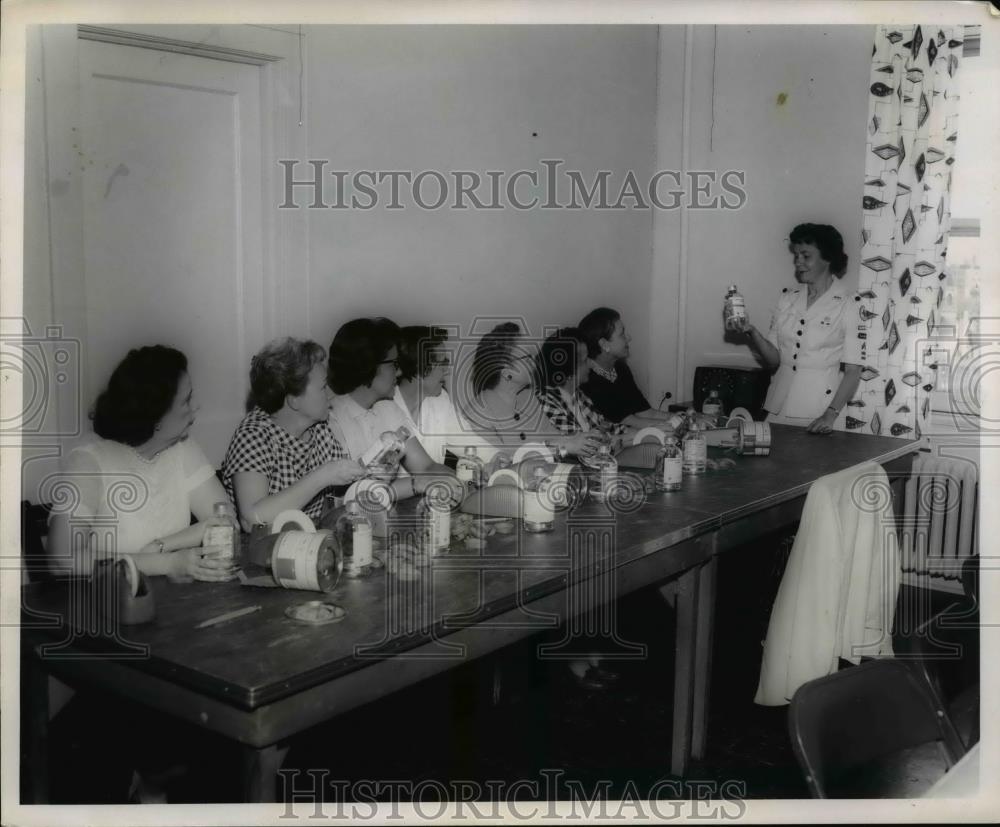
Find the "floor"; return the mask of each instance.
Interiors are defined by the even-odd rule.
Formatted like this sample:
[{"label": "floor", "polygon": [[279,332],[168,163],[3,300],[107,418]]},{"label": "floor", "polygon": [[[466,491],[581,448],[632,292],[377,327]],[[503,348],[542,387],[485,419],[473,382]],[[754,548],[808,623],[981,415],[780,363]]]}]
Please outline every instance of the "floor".
[{"label": "floor", "polygon": [[[545,785],[556,779],[562,793],[573,788],[588,799],[596,794],[611,801],[628,795],[645,799],[658,781],[668,780],[672,674],[672,613],[653,590],[633,595],[620,609],[620,630],[627,639],[648,643],[647,658],[614,664],[621,679],[608,691],[586,691],[575,684],[564,662],[540,662],[535,655],[536,640],[522,642],[491,661],[479,661],[344,716],[295,745],[285,762],[288,769],[317,770],[338,781],[406,779],[432,798],[439,787],[463,780],[489,798],[490,782],[519,798],[550,799]],[[787,734],[787,707],[767,708],[752,704],[769,610],[785,559],[778,541],[755,554],[729,555],[720,564],[707,755],[690,772],[688,780],[708,783],[731,798],[808,798]],[[211,772],[190,774],[185,782],[172,781],[171,800],[232,800],[238,796],[238,758],[223,745],[208,744],[202,754],[213,755]],[[77,773],[72,784],[53,784],[71,798],[81,795],[79,735],[62,752],[64,760],[53,772]],[[907,619],[925,614],[948,600],[904,588],[901,599]],[[499,700],[494,699],[494,674],[500,674]]]}]

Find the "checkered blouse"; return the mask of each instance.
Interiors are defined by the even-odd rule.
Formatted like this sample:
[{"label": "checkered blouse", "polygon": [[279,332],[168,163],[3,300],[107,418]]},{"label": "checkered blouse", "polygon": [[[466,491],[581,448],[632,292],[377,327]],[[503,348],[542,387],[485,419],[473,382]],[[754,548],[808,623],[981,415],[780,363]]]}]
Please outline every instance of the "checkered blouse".
[{"label": "checkered blouse", "polygon": [[[255,407],[243,419],[233,435],[222,466],[223,485],[234,503],[233,474],[246,471],[254,471],[265,475],[268,480],[268,494],[273,495],[290,486],[318,467],[331,460],[350,458],[331,431],[327,422],[318,423],[307,432],[312,438],[308,441],[293,437],[262,409]],[[328,488],[320,492],[302,509],[310,518],[317,519],[321,516],[325,495],[333,490]]]},{"label": "checkered blouse", "polygon": [[549,387],[538,394],[542,409],[549,420],[560,432],[569,435],[595,430],[599,430],[614,434],[622,434],[627,427],[619,423],[612,423],[595,410],[589,397],[582,390],[576,390],[572,406],[557,388]]}]

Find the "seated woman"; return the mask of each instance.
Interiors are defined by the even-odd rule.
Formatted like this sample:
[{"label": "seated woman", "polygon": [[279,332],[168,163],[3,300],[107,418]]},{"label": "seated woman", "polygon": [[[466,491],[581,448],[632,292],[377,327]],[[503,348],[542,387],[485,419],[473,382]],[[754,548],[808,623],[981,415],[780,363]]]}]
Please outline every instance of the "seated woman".
[{"label": "seated woman", "polygon": [[516,323],[508,322],[496,326],[479,341],[472,362],[470,403],[460,411],[465,421],[492,445],[518,446],[528,442],[545,442],[562,454],[587,455],[596,451],[600,441],[599,435],[582,431],[570,434],[548,423],[539,413],[538,405],[530,390],[535,382],[536,348],[530,344]]},{"label": "seated woman", "polygon": [[340,328],[331,343],[329,355],[328,382],[335,395],[332,401],[330,415],[330,428],[353,460],[359,460],[379,439],[382,434],[406,426],[409,434],[399,462],[408,474],[395,478],[392,483],[397,497],[404,498],[423,493],[431,483],[442,482],[450,488],[454,500],[461,500],[463,488],[449,468],[431,459],[412,429],[413,424],[407,414],[393,401],[399,376],[398,351],[399,327],[386,318],[363,318],[350,321]]},{"label": "seated woman", "polygon": [[537,360],[538,390],[537,395],[548,422],[563,434],[594,433],[617,437],[619,443],[623,436],[633,434],[635,429],[622,423],[612,423],[595,410],[591,401],[580,385],[586,381],[590,372],[587,347],[577,328],[567,327],[559,330],[544,341],[540,348]]},{"label": "seated woman", "polygon": [[327,363],[324,349],[315,342],[284,338],[270,342],[252,359],[250,374],[250,400],[252,407],[238,426],[231,440],[222,468],[223,482],[235,501],[244,528],[249,531],[254,524],[271,522],[285,509],[300,509],[315,521],[323,512],[325,495],[335,487],[347,485],[365,474],[359,464],[350,459],[331,431],[328,422],[330,398],[326,384]]},{"label": "seated woman", "polygon": [[578,328],[587,346],[591,372],[581,388],[592,401],[596,410],[610,421],[640,428],[657,425],[669,418],[669,414],[653,409],[636,383],[626,361],[630,353],[630,339],[618,311],[602,307],[589,312],[579,323]]},{"label": "seated woman", "polygon": [[[188,437],[198,411],[184,354],[160,345],[131,350],[113,372],[107,387],[98,397],[91,419],[97,439],[73,450],[68,457],[61,482],[75,495],[54,506],[50,520],[50,549],[54,565],[69,565],[76,574],[91,574],[94,560],[128,554],[142,573],[221,582],[235,577],[232,559],[218,559],[212,548],[201,548],[206,529],[228,521],[213,517],[213,504],[229,500],[199,445]],[[115,527],[113,539],[107,541],[107,522],[110,517]],[[192,513],[198,522],[191,526]]]},{"label": "seated woman", "polygon": [[408,326],[401,329],[398,347],[400,376],[393,400],[409,417],[416,434],[427,453],[435,463],[445,462],[445,445],[489,445],[472,431],[465,430],[459,420],[445,385],[451,362],[446,347],[447,331],[440,327],[420,326]]}]

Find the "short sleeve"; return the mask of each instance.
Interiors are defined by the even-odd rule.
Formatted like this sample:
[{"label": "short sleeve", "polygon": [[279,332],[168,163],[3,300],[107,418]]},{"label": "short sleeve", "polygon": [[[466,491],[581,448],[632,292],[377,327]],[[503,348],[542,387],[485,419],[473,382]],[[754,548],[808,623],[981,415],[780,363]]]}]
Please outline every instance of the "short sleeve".
[{"label": "short sleeve", "polygon": [[860,297],[855,295],[845,302],[845,310],[842,322],[844,329],[844,336],[843,351],[841,360],[844,364],[855,365],[864,365],[866,361],[868,325],[860,323],[852,324],[851,320],[854,314],[850,313],[850,308],[860,302]]},{"label": "short sleeve", "polygon": [[269,433],[264,428],[250,424],[244,424],[239,427],[234,435],[226,454],[223,466],[223,474],[227,480],[237,473],[250,471],[257,472],[269,478],[275,464],[275,457]]},{"label": "short sleeve", "polygon": [[189,438],[180,443],[182,473],[186,491],[193,491],[205,482],[213,477],[215,472],[200,446],[195,440]]},{"label": "short sleeve", "polygon": [[63,463],[58,480],[52,485],[49,493],[52,503],[51,517],[62,515],[78,518],[89,518],[101,513],[104,499],[104,484],[100,466],[97,460],[89,450],[83,447],[72,450]]}]

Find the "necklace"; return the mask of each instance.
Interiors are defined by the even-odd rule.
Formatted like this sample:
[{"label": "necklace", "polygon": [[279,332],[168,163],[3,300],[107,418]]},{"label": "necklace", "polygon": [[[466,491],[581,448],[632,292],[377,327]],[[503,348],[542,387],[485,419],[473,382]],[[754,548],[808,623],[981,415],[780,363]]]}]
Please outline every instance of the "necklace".
[{"label": "necklace", "polygon": [[594,360],[591,360],[590,364],[593,371],[606,380],[613,383],[617,381],[617,370],[613,367],[606,369],[604,368]]}]

